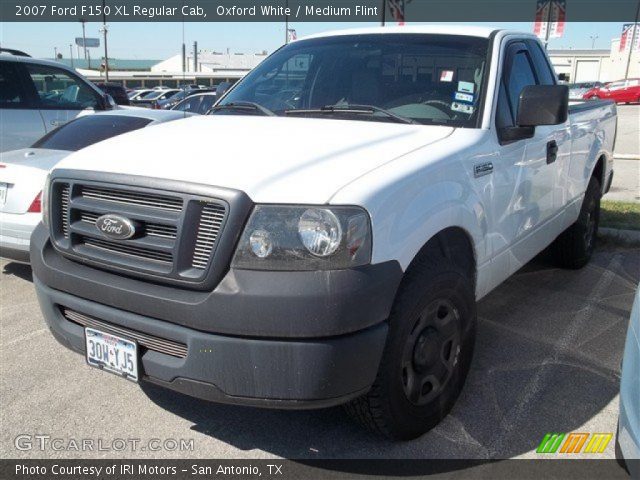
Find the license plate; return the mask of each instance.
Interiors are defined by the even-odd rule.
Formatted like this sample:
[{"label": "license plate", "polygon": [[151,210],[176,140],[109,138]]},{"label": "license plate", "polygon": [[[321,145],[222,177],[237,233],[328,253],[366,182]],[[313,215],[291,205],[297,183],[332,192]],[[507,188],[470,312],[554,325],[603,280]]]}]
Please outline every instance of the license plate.
[{"label": "license plate", "polygon": [[89,365],[112,373],[132,381],[138,382],[138,366],[137,343],[134,341],[86,327],[85,329],[86,359]]},{"label": "license plate", "polygon": [[1,183],[0,181],[0,205],[4,205],[6,202],[7,195],[8,185],[7,183]]}]

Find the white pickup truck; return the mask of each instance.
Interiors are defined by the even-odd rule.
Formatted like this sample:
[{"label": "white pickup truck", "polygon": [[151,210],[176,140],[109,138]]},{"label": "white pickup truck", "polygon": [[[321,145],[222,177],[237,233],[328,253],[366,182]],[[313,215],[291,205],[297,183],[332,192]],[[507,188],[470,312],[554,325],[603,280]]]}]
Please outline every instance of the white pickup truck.
[{"label": "white pickup truck", "polygon": [[561,266],[578,269],[589,261],[596,240],[600,199],[611,183],[617,108],[607,101],[568,106],[568,88],[559,84],[539,40],[529,34],[464,26],[376,28],[317,35],[291,43],[272,54],[221,98],[210,114],[126,134],[73,153],[52,172],[46,188],[44,220],[31,237],[31,259],[39,301],[50,330],[62,344],[86,356],[88,363],[134,381],[144,381],[212,401],[277,408],[318,408],[340,404],[368,426],[398,440],[417,437],[435,425],[452,409],[470,368],[476,332],[476,302],[551,244]]}]

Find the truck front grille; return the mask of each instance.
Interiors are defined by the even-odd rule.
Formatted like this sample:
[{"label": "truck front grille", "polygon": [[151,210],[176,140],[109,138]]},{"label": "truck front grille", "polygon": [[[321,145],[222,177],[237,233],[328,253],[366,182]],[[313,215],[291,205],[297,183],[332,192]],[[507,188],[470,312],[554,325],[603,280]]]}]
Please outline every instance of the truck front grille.
[{"label": "truck front grille", "polygon": [[[98,182],[66,180],[53,181],[52,190],[51,215],[59,219],[51,225],[53,243],[59,251],[72,257],[95,263],[99,267],[180,283],[201,283],[215,262],[215,253],[229,213],[229,205],[225,200],[175,192],[122,185],[115,186]],[[100,217],[108,214],[123,217],[133,225],[134,235],[124,239],[102,233],[95,224]]]},{"label": "truck front grille", "polygon": [[61,213],[61,217],[62,231],[65,238],[69,238],[69,209],[70,187],[68,184],[62,185],[61,196],[61,207],[60,211]]},{"label": "truck front grille", "polygon": [[94,328],[115,335],[135,340],[141,346],[154,351],[180,358],[186,358],[188,350],[187,345],[181,343],[122,327],[85,315],[64,307],[60,307],[61,312],[66,319],[80,326]]},{"label": "truck front grille", "polygon": [[208,204],[203,207],[200,217],[192,262],[193,267],[199,269],[206,269],[211,256],[211,253],[216,243],[223,222],[225,217],[225,211],[221,206],[213,204]]},{"label": "truck front grille", "polygon": [[103,240],[104,239],[80,236],[80,243],[95,248],[121,255],[127,255],[132,257],[145,259],[156,262],[167,263],[172,263],[172,256],[170,253],[162,252],[150,249],[138,247],[116,242]]},{"label": "truck front grille", "polygon": [[91,198],[109,202],[118,203],[128,205],[137,205],[178,212],[182,211],[182,199],[163,195],[146,193],[135,192],[110,188],[106,188],[89,186],[83,186],[81,189],[81,195],[86,198]]},{"label": "truck front grille", "polygon": [[[155,224],[151,222],[147,222],[145,225],[145,231],[147,235],[173,239],[177,238],[177,227],[170,225]],[[100,215],[88,212],[81,212],[80,217],[81,221],[95,225],[96,221]]]}]

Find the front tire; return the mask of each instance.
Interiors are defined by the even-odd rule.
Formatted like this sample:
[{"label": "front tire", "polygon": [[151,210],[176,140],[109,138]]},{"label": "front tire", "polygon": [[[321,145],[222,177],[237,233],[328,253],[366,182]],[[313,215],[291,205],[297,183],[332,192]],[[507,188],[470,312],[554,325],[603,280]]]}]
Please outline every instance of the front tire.
[{"label": "front tire", "polygon": [[389,319],[389,333],[377,377],[370,391],[346,406],[347,413],[370,429],[396,440],[407,440],[416,438],[434,427],[449,413],[460,393],[470,367],[475,342],[476,324],[476,311],[473,284],[465,270],[448,262],[444,257],[436,254],[417,259],[407,272],[402,283]]},{"label": "front tire", "polygon": [[589,261],[595,249],[599,224],[600,211],[601,187],[599,181],[593,176],[589,182],[578,219],[551,244],[554,249],[557,262],[562,268],[577,269],[584,267]]}]

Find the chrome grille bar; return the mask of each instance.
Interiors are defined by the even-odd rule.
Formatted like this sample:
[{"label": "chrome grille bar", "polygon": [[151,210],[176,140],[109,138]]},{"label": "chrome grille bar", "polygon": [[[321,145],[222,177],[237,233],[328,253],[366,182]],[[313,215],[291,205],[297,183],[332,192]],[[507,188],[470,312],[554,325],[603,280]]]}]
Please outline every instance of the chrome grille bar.
[{"label": "chrome grille bar", "polygon": [[74,311],[67,308],[61,307],[61,311],[66,319],[81,326],[95,328],[105,332],[130,338],[136,340],[138,344],[150,350],[180,358],[186,358],[188,349],[186,345],[181,343],[122,327],[117,326]]},{"label": "chrome grille bar", "polygon": [[117,203],[135,205],[179,212],[182,208],[183,203],[181,198],[141,192],[136,192],[107,188],[91,186],[82,186],[82,197]]},{"label": "chrome grille bar", "polygon": [[69,238],[69,214],[70,192],[70,186],[67,184],[65,184],[61,192],[61,214],[62,230],[64,238]]},{"label": "chrome grille bar", "polygon": [[[176,239],[177,235],[177,227],[168,225],[149,223],[145,223],[145,229],[146,235],[172,239]],[[94,213],[82,211],[80,217],[81,221],[92,224],[94,224],[100,215]]]},{"label": "chrome grille bar", "polygon": [[194,248],[194,252],[192,260],[192,267],[198,269],[206,269],[219,234],[227,210],[221,205],[211,203],[207,203],[203,208],[200,217],[197,234],[197,239]]},{"label": "chrome grille bar", "polygon": [[153,261],[164,263],[172,263],[172,257],[171,253],[157,251],[120,242],[113,242],[102,239],[89,237],[82,237],[82,243],[88,246],[110,252]]}]

